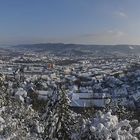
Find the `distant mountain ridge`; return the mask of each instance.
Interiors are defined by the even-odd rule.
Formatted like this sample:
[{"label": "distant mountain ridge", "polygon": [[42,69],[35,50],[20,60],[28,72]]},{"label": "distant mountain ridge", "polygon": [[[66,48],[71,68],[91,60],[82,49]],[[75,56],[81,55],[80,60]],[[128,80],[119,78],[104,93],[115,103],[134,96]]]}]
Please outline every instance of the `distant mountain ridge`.
[{"label": "distant mountain ridge", "polygon": [[22,48],[23,49],[37,51],[43,52],[44,51],[48,51],[55,54],[61,55],[65,55],[69,54],[74,55],[87,55],[85,54],[94,55],[127,55],[133,54],[138,55],[140,54],[140,45],[88,45],[76,44],[72,44],[54,43],[41,43],[39,44],[29,44],[19,45],[13,46],[13,48],[20,49]]}]

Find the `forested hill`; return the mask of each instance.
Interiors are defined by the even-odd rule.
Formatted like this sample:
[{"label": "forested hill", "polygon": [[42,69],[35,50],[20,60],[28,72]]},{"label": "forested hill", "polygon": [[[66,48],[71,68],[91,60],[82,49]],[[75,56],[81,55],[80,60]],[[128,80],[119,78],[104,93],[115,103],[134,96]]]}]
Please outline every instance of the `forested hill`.
[{"label": "forested hill", "polygon": [[12,46],[13,48],[20,49],[28,50],[39,51],[48,51],[57,54],[71,54],[82,55],[86,54],[101,55],[126,55],[135,54],[139,55],[140,53],[140,45],[88,45],[76,44],[72,44],[54,43],[47,43],[43,44],[28,44]]}]

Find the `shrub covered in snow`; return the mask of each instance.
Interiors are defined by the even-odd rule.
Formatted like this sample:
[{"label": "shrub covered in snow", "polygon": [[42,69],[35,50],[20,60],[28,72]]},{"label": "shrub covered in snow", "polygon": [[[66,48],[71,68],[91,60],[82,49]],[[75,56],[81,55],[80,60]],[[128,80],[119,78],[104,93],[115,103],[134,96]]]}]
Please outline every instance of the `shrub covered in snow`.
[{"label": "shrub covered in snow", "polygon": [[89,119],[84,120],[79,135],[75,135],[75,140],[78,139],[86,139],[93,140],[91,139],[98,140],[139,140],[140,138],[140,127],[136,127],[140,124],[138,124],[138,121],[134,120],[133,121],[125,120],[119,121],[117,116],[115,115],[111,115],[111,113],[110,111],[106,113],[103,113],[100,111],[96,113],[96,117]]}]

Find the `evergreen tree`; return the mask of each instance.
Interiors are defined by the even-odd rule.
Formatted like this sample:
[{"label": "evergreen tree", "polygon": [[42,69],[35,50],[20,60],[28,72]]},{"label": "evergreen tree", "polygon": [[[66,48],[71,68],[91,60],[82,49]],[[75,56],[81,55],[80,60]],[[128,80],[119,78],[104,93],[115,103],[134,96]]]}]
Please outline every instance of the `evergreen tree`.
[{"label": "evergreen tree", "polygon": [[57,88],[55,88],[53,93],[48,98],[48,103],[46,107],[46,112],[43,116],[43,117],[45,121],[45,139],[50,140],[54,139],[63,140],[70,139],[71,136],[73,132],[77,128],[74,128],[76,123],[75,118],[76,114],[69,109],[69,101],[68,97],[61,87],[62,86],[57,86]]}]

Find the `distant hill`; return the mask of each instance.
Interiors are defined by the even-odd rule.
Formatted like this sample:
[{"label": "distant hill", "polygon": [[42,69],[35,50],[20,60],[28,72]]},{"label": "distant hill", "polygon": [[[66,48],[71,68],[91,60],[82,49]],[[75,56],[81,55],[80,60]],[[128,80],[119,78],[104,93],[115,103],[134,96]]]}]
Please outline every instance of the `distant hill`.
[{"label": "distant hill", "polygon": [[15,48],[19,50],[21,50],[21,48],[25,50],[28,50],[42,52],[46,51],[49,52],[59,55],[92,55],[98,55],[96,56],[103,55],[121,55],[121,56],[133,54],[138,55],[140,54],[140,45],[88,45],[76,44],[72,44],[54,43],[48,43],[44,44],[33,44],[17,45],[12,47]]}]

